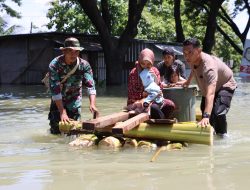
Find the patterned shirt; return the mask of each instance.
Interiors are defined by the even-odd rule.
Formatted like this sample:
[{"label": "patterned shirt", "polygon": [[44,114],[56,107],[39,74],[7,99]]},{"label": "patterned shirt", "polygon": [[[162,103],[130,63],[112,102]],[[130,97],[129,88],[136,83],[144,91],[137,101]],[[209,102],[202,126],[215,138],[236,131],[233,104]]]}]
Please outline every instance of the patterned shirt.
[{"label": "patterned shirt", "polygon": [[80,112],[82,103],[82,86],[84,85],[87,89],[87,95],[96,94],[95,83],[93,79],[93,73],[90,64],[86,61],[80,58],[77,58],[79,62],[78,68],[76,70],[62,85],[61,82],[66,75],[75,67],[77,63],[69,65],[64,62],[64,54],[53,59],[49,65],[50,85],[50,89],[52,100],[58,100],[62,99],[63,104],[65,108],[74,112]]}]

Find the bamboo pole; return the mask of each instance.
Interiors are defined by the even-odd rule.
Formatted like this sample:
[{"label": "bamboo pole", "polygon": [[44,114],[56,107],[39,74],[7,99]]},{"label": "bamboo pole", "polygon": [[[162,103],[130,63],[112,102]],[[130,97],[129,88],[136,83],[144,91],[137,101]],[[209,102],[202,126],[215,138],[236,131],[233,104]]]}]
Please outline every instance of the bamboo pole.
[{"label": "bamboo pole", "polygon": [[162,146],[158,148],[153,156],[150,161],[150,162],[154,162],[160,153],[161,151],[166,150],[166,146]]},{"label": "bamboo pole", "polygon": [[82,125],[80,121],[69,120],[71,121],[67,122],[64,122],[60,121],[59,124],[59,128],[60,132],[68,133],[72,130],[74,130],[81,129]]},{"label": "bamboo pole", "polygon": [[213,129],[210,125],[205,128],[198,127],[196,122],[184,122],[182,123],[176,123],[171,125],[167,124],[166,125],[160,124],[152,124],[142,123],[137,127],[131,130],[124,133],[124,137],[139,138],[155,139],[162,140],[179,141],[193,143],[211,145],[213,144]]}]

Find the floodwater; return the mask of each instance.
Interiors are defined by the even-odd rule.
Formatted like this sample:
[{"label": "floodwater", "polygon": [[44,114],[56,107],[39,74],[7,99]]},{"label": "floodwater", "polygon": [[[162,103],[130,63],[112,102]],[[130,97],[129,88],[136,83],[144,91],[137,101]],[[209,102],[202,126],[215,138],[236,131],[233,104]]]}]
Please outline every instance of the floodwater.
[{"label": "floodwater", "polygon": [[[237,77],[238,88],[233,99],[231,108],[228,114],[229,137],[225,139],[214,138],[214,146],[191,144],[183,150],[161,152],[155,163],[150,161],[156,150],[134,149],[102,150],[95,148],[73,148],[68,145],[73,137],[55,136],[48,133],[48,123],[47,116],[50,99],[43,86],[0,86],[0,189],[7,190],[26,189],[51,190],[83,189],[87,190],[104,189],[126,190],[130,189],[147,190],[177,189],[208,190],[248,190],[250,185],[249,175],[250,167],[250,130],[249,121],[250,113],[249,109],[250,99],[250,79],[244,79]],[[126,103],[126,89],[122,87],[111,88],[98,90],[97,105],[103,115],[119,112]],[[82,112],[83,119],[90,119],[91,115],[88,110],[88,98],[84,97],[84,106]]]}]

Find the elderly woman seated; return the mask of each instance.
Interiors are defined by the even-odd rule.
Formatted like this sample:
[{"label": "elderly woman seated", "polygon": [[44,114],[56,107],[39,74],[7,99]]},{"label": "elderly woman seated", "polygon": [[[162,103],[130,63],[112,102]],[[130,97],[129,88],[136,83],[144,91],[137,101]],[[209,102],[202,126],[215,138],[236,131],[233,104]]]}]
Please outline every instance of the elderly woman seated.
[{"label": "elderly woman seated", "polygon": [[161,90],[159,85],[160,83],[160,76],[159,72],[156,67],[153,67],[154,61],[154,54],[151,50],[146,48],[140,52],[139,58],[134,67],[131,71],[128,78],[128,91],[127,110],[133,110],[137,113],[145,112],[149,112],[152,119],[162,119],[171,118],[173,112],[175,108],[175,104],[171,100],[163,98]]}]

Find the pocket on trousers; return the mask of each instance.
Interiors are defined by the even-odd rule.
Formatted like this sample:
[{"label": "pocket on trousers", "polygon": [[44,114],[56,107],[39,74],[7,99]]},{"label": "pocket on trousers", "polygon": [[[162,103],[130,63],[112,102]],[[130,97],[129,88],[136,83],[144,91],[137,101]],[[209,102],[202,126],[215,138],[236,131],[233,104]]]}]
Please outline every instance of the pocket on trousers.
[{"label": "pocket on trousers", "polygon": [[220,98],[220,102],[215,112],[217,116],[219,115],[223,115],[227,114],[227,113],[229,110],[231,103],[231,101],[232,97],[230,96],[221,96]]},{"label": "pocket on trousers", "polygon": [[222,96],[221,99],[221,103],[225,105],[226,107],[230,107],[232,98],[232,96]]}]

